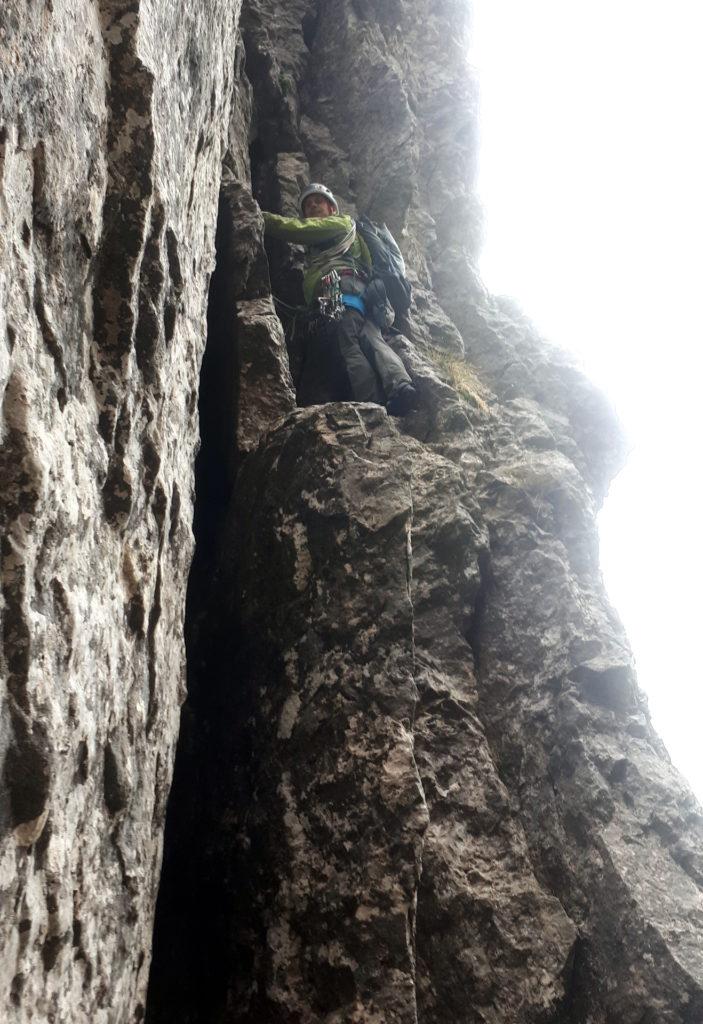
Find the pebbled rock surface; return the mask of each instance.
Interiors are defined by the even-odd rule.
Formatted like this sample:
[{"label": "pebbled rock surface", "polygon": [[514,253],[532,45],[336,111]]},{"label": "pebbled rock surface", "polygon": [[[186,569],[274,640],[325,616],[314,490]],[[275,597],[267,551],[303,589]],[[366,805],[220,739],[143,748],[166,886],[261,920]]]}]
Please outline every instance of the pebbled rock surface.
[{"label": "pebbled rock surface", "polygon": [[[197,0],[186,9],[160,0],[59,0],[30,8],[12,0],[0,11],[0,332],[3,621],[0,834],[0,1007],[9,1021],[175,1024],[685,1024],[703,1022],[703,814],[653,733],[622,627],[603,594],[594,516],[625,451],[613,412],[567,357],[543,342],[517,308],[486,293],[475,267],[483,228],[473,188],[477,154],[477,84],[465,58],[471,7],[462,0]],[[327,181],[345,209],[387,221],[402,245],[414,286],[414,306],[392,341],[421,394],[419,410],[399,421],[371,404],[294,406],[301,340],[291,336],[290,306],[300,302],[301,251],[263,242],[260,207],[293,213],[303,181]],[[170,798],[148,1000],[145,995],[163,831],[186,667],[188,682]]]},{"label": "pebbled rock surface", "polygon": [[2,608],[0,768],[0,1017],[7,1022],[123,1022],[143,1019],[165,810],[185,683],[183,629],[185,589],[192,553],[192,480],[197,431],[198,370],[204,347],[207,287],[214,264],[217,196],[230,113],[238,3],[194,0],[184,18],[176,4],[131,0],[55,0],[43,4],[4,0],[0,14],[0,482],[2,497]]}]

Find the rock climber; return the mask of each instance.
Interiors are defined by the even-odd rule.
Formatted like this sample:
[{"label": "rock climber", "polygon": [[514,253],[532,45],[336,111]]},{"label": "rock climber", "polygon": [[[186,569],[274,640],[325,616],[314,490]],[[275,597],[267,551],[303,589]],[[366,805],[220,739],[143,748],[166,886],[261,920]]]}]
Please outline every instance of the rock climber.
[{"label": "rock climber", "polygon": [[306,252],[303,293],[310,309],[323,296],[322,309],[330,287],[337,290],[336,300],[342,304],[335,318],[316,320],[315,329],[310,336],[299,400],[303,404],[347,399],[384,405],[391,415],[404,416],[416,405],[417,393],[402,361],[383,339],[380,328],[368,317],[364,298],[370,278],[371,256],[351,217],[341,214],[333,193],[324,184],[312,183],[300,195],[301,219],[264,212],[265,230],[270,237],[305,246]]}]

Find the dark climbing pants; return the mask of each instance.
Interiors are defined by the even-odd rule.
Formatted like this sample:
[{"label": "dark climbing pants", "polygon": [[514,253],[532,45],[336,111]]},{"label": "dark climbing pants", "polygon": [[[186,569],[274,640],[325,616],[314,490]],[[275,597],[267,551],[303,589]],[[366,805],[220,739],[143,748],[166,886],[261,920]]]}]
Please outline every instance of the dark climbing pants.
[{"label": "dark climbing pants", "polygon": [[327,323],[324,328],[308,339],[305,361],[298,390],[298,399],[301,405],[347,400],[376,403],[384,406],[401,385],[412,383],[401,360],[384,341],[378,328],[354,309],[347,309],[341,320]]}]

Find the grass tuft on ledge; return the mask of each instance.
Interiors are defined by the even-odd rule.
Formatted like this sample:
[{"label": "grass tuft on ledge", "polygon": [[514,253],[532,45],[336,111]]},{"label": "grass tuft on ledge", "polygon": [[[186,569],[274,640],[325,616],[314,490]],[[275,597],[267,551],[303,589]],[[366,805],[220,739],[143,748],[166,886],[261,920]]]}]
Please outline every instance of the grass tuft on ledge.
[{"label": "grass tuft on ledge", "polygon": [[490,409],[488,403],[490,392],[481,382],[471,366],[466,360],[439,349],[433,348],[429,351],[431,358],[437,369],[440,376],[464,398],[486,415],[490,415]]}]

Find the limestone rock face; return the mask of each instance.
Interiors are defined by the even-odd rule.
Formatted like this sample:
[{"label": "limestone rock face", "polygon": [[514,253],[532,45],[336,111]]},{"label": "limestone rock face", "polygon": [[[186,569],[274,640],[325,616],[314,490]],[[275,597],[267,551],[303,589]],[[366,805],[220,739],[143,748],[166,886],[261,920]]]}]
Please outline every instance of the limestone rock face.
[{"label": "limestone rock face", "polygon": [[[398,433],[385,413],[375,406],[343,405],[303,409],[269,437],[242,472],[224,547],[244,557],[222,565],[217,593],[234,603],[222,609],[229,622],[243,608],[239,629],[249,640],[233,653],[232,670],[257,692],[248,767],[257,765],[238,841],[256,851],[257,884],[251,933],[265,926],[267,940],[249,971],[232,1007],[232,1020],[284,1019],[292,1010],[302,1020],[439,1021],[460,1010],[465,989],[474,988],[475,1008],[491,1004],[496,1021],[512,1011],[535,1012],[554,1008],[577,934],[558,900],[542,889],[535,878],[524,833],[497,770],[479,716],[479,698],[472,651],[465,635],[471,632],[488,538],[474,518],[478,511],[464,477],[454,464]],[[272,587],[263,586],[261,555],[266,551]],[[517,950],[525,973],[513,970]]]},{"label": "limestone rock face", "polygon": [[[477,154],[477,86],[466,57],[471,8],[462,0],[196,0],[185,7],[160,0],[57,0],[40,6],[8,0],[0,13],[0,328],[2,535],[2,692],[0,832],[0,1008],[11,1022],[206,1024],[697,1024],[703,1021],[703,814],[651,728],[625,636],[599,578],[595,514],[624,453],[617,422],[606,402],[563,354],[543,342],[517,308],[486,293],[475,266],[483,228],[473,188]],[[387,221],[401,244],[415,290],[412,309],[390,341],[416,383],[420,408],[399,420],[378,406],[349,402],[296,408],[296,383],[307,346],[294,322],[300,298],[302,251],[264,240],[260,207],[293,214],[303,182],[326,181],[345,210]]]},{"label": "limestone rock face", "polygon": [[192,554],[192,480],[197,431],[198,370],[204,346],[207,282],[213,268],[217,201],[233,86],[237,2],[194,0],[186,16],[170,2],[62,0],[38,4],[7,0],[0,11],[0,483],[2,494],[2,636],[0,854],[0,1015],[4,1021],[125,1022],[143,1018],[163,826],[185,678],[183,632],[185,587]]}]

